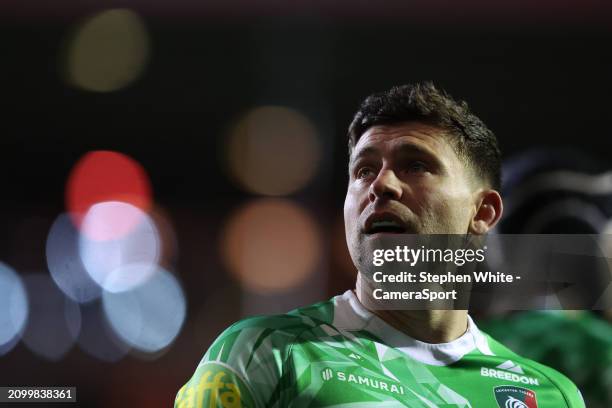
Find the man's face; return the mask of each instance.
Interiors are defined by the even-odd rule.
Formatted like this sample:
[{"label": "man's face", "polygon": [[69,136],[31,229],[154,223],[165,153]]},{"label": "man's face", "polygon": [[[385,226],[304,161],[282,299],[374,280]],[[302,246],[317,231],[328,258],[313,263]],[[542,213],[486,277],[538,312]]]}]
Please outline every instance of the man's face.
[{"label": "man's face", "polygon": [[370,256],[366,252],[375,245],[373,241],[397,233],[438,234],[464,234],[468,232],[471,220],[476,211],[477,184],[471,172],[458,157],[443,130],[434,126],[418,122],[407,122],[399,124],[372,127],[363,134],[354,149],[349,162],[349,183],[344,208],[345,230],[350,254],[358,270]]}]

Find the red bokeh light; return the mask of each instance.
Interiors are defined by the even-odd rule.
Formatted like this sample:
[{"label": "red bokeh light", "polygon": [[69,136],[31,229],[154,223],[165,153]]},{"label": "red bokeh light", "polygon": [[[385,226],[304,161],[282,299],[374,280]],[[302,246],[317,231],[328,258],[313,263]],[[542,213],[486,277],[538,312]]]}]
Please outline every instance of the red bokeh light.
[{"label": "red bokeh light", "polygon": [[112,201],[118,201],[130,204],[139,208],[144,211],[148,211],[152,204],[152,197],[150,181],[143,167],[133,159],[121,153],[110,151],[93,151],[84,155],[73,168],[67,182],[66,191],[66,205],[76,226],[80,227],[83,217],[91,206],[99,202]]}]

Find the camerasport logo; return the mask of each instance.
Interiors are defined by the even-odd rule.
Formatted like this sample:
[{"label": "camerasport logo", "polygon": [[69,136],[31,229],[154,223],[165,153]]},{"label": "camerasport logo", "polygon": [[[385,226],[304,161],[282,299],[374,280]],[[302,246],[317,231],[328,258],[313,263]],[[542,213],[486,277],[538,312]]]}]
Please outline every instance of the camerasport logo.
[{"label": "camerasport logo", "polygon": [[494,388],[494,394],[499,407],[502,408],[537,408],[538,406],[535,392],[525,388],[513,386],[499,386]]}]

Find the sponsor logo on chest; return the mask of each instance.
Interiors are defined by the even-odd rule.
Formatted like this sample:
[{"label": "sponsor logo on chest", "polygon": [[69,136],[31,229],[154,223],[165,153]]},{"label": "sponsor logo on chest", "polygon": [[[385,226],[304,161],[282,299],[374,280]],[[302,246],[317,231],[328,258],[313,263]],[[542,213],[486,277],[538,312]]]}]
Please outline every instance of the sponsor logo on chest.
[{"label": "sponsor logo on chest", "polygon": [[526,376],[521,366],[509,360],[508,360],[494,368],[481,367],[480,375],[484,377],[496,378],[498,379],[520,383],[534,385],[540,385],[537,378]]},{"label": "sponsor logo on chest", "polygon": [[351,383],[363,386],[368,388],[375,389],[401,395],[405,395],[405,390],[403,386],[395,383],[356,374],[351,374],[341,371],[335,371],[330,368],[326,368],[321,371],[322,380],[329,381],[333,379],[338,381]]}]

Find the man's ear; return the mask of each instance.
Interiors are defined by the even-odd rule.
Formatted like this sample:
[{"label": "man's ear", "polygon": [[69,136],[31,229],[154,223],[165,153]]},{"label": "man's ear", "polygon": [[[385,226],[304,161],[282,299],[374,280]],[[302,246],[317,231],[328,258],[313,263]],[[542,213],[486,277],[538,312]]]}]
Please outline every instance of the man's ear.
[{"label": "man's ear", "polygon": [[476,203],[476,210],[470,224],[469,232],[473,234],[485,234],[497,224],[503,212],[503,204],[500,194],[495,190],[490,189],[479,192]]}]

